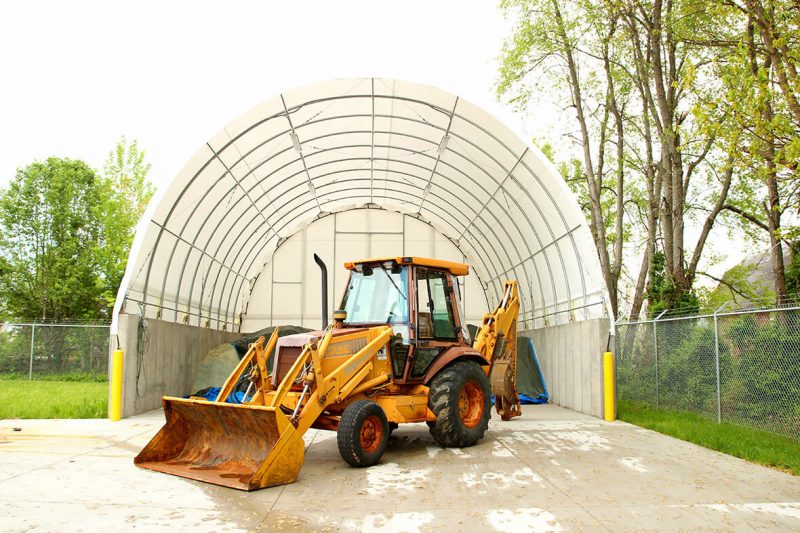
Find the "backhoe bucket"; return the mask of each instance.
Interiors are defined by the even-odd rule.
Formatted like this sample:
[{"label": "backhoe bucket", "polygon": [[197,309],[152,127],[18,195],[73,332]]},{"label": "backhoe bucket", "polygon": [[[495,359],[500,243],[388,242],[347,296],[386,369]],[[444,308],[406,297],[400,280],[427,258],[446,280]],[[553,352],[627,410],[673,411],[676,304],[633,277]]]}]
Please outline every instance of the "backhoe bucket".
[{"label": "backhoe bucket", "polygon": [[247,404],[242,405],[165,397],[163,401],[166,423],[133,462],[140,467],[241,490],[251,490],[290,483],[296,479],[304,461],[304,441],[283,412],[274,408]]}]

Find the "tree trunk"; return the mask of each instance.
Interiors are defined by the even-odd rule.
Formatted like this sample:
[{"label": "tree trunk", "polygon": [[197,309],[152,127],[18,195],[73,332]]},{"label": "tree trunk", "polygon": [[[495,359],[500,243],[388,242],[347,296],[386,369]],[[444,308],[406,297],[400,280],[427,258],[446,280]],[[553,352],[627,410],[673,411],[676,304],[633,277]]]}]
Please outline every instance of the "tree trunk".
[{"label": "tree trunk", "polygon": [[[584,113],[582,91],[577,65],[573,52],[572,44],[567,33],[562,15],[557,0],[552,0],[552,5],[556,21],[556,31],[561,40],[562,52],[567,63],[568,78],[572,99],[581,133],[581,140],[590,205],[590,224],[598,255],[602,273],[609,292],[610,302],[614,316],[618,314],[617,289],[618,278],[613,275],[608,251],[604,217],[601,204],[602,186],[602,172],[595,173],[595,167],[592,156],[588,122]],[[599,150],[601,161],[603,156],[605,139],[601,139]]]},{"label": "tree trunk", "polygon": [[766,178],[768,191],[768,201],[765,206],[769,231],[772,268],[774,278],[775,302],[778,307],[787,304],[787,288],[785,274],[785,268],[781,236],[781,212],[774,154],[775,144],[769,139],[766,152],[767,172]]}]

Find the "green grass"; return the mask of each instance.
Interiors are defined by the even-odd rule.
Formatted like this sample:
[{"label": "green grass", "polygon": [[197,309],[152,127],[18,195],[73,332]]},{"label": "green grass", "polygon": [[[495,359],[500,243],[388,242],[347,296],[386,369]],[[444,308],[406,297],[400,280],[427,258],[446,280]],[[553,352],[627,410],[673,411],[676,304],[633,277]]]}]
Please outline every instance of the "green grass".
[{"label": "green grass", "polygon": [[800,475],[800,442],[776,434],[727,423],[719,424],[695,413],[656,409],[640,403],[621,400],[618,404],[618,415],[621,420],[668,435],[753,462],[787,471],[795,475]]},{"label": "green grass", "polygon": [[[89,372],[71,371],[73,372],[50,374],[34,373],[34,381],[43,381],[98,382],[108,383],[109,375]],[[29,380],[29,373],[17,374],[0,374],[0,380]]]},{"label": "green grass", "polygon": [[103,418],[107,415],[108,393],[108,384],[95,382],[22,380],[16,379],[0,379],[0,419],[19,418],[31,419],[38,418]]}]

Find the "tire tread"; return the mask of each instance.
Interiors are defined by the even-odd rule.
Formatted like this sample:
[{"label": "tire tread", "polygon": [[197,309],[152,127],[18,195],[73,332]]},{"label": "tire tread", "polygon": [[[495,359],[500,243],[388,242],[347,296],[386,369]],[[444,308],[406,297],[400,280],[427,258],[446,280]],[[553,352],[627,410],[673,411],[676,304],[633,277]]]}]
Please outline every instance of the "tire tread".
[{"label": "tire tread", "polygon": [[[436,422],[429,425],[431,434],[438,444],[444,447],[467,447],[475,444],[484,437],[485,432],[488,428],[488,422],[491,415],[490,392],[490,387],[488,379],[479,364],[469,361],[459,361],[441,371],[431,382],[429,400],[429,407],[437,416]],[[484,417],[475,428],[465,428],[458,415],[458,399],[462,386],[471,378],[475,379],[481,387],[484,394]]]},{"label": "tire tread", "polygon": [[[337,434],[337,443],[340,455],[350,465],[356,467],[366,467],[371,466],[379,462],[385,450],[388,440],[389,433],[388,424],[385,414],[378,404],[369,400],[359,400],[348,406],[344,411],[340,419]],[[365,454],[360,447],[360,430],[362,422],[371,414],[376,414],[383,424],[383,442],[378,451],[370,455]]]}]

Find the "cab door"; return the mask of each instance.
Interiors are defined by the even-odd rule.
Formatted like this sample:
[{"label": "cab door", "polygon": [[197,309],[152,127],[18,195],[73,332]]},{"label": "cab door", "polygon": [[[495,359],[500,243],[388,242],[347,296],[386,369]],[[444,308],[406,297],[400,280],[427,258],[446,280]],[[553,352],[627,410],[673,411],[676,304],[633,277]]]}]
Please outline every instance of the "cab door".
[{"label": "cab door", "polygon": [[454,311],[455,305],[451,276],[449,272],[417,266],[414,270],[413,280],[415,339],[412,354],[406,367],[405,379],[409,381],[421,380],[430,366],[446,348],[462,344],[460,324]]}]

